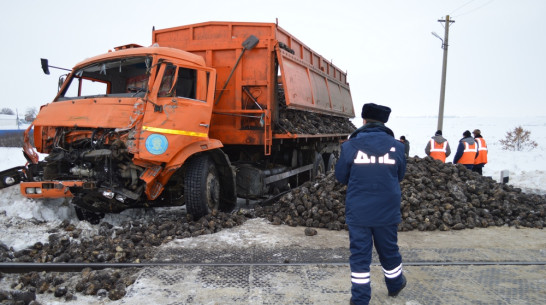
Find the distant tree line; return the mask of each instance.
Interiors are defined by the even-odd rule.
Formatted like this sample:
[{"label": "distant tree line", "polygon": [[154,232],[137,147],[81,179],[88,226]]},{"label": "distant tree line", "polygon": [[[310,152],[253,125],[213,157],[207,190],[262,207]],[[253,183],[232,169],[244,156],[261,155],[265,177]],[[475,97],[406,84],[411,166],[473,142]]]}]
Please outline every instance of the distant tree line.
[{"label": "distant tree line", "polygon": [[[36,108],[34,107],[29,107],[31,108],[27,108],[25,112],[23,117],[24,123],[29,123],[33,122],[38,112]],[[10,108],[5,107],[0,110],[0,114],[15,115],[17,114]]]}]

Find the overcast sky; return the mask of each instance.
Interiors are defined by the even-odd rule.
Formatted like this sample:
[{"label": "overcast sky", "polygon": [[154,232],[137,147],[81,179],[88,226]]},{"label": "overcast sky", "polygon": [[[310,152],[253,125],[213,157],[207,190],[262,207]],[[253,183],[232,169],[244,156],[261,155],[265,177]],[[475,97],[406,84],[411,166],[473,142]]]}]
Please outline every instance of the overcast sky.
[{"label": "overcast sky", "polygon": [[543,20],[546,9],[546,0],[342,0],[332,1],[276,0],[272,1],[246,0],[175,1],[97,0],[91,2],[73,1],[22,1],[5,2],[0,25],[3,44],[1,51],[3,62],[0,77],[3,91],[0,108],[8,107],[23,113],[30,107],[37,108],[52,101],[57,89],[57,81],[62,72],[54,69],[50,75],[44,75],[40,67],[40,58],[48,58],[51,65],[69,68],[86,58],[106,52],[116,46],[132,43],[150,46],[152,26],[158,29],[209,21],[234,21],[275,22],[277,17],[280,26],[340,68],[347,71],[356,113],[360,114],[363,103],[372,102],[391,106],[393,116],[437,116],[440,94],[443,50],[441,40],[433,36],[432,31],[444,37],[444,26],[438,20],[449,15],[455,22],[450,27],[444,116],[546,116],[546,27]]}]

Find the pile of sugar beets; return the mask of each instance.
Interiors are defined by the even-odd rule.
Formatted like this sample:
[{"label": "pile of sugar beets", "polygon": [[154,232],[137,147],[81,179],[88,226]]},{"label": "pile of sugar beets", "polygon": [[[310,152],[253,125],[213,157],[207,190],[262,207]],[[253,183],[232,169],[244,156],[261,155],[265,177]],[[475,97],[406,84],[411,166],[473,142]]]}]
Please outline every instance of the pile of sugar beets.
[{"label": "pile of sugar beets", "polygon": [[[250,216],[239,213],[226,213],[215,211],[196,221],[179,209],[175,211],[167,210],[162,212],[152,212],[153,216],[124,222],[115,226],[104,221],[94,227],[93,231],[77,227],[68,221],[63,221],[58,228],[50,229],[47,243],[37,242],[29,248],[16,251],[0,242],[0,262],[5,263],[33,262],[38,263],[140,263],[151,262],[160,246],[173,240],[211,234],[243,224]],[[127,287],[133,284],[136,279],[138,268],[131,268],[94,270],[87,268],[82,271],[74,273],[60,272],[28,272],[14,278],[0,272],[0,280],[9,282],[11,290],[0,290],[0,304],[16,304],[39,305],[37,300],[39,294],[52,294],[57,298],[72,301],[76,299],[78,294],[102,296],[111,300],[117,300],[125,296]]]},{"label": "pile of sugar beets", "polygon": [[[442,162],[428,158],[409,157],[406,174],[401,184],[402,196],[401,207],[402,221],[399,226],[399,231],[409,231],[414,230],[427,231],[440,230],[444,231],[478,227],[505,226],[543,228],[546,218],[546,196],[542,195],[524,193],[519,189],[507,184],[498,183],[490,177],[485,177],[466,169],[465,166]],[[274,224],[286,224],[292,226],[300,226],[326,228],[333,230],[347,229],[345,222],[345,201],[346,186],[338,183],[332,173],[318,180],[308,182],[302,186],[284,195],[274,204],[256,209],[256,216],[266,218]]]},{"label": "pile of sugar beets", "polygon": [[352,123],[349,118],[332,116],[323,114],[303,111],[289,109],[285,109],[280,112],[278,120],[274,130],[277,133],[284,133],[288,132],[294,134],[309,134],[313,135],[318,134],[336,134],[342,133],[351,134],[356,128]]}]

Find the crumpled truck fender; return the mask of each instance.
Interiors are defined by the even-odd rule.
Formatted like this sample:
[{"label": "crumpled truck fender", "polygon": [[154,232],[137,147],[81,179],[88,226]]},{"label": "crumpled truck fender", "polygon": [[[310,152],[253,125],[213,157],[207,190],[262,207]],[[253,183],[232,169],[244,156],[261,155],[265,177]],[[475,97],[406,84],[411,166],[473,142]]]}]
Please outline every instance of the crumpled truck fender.
[{"label": "crumpled truck fender", "polygon": [[145,192],[149,200],[154,200],[159,196],[172,175],[181,167],[188,158],[195,154],[216,149],[223,147],[223,145],[219,140],[211,139],[206,140],[198,141],[190,144],[181,150],[164,166],[162,170],[156,171],[157,167],[151,167],[143,173],[140,178],[146,182],[146,187]]}]

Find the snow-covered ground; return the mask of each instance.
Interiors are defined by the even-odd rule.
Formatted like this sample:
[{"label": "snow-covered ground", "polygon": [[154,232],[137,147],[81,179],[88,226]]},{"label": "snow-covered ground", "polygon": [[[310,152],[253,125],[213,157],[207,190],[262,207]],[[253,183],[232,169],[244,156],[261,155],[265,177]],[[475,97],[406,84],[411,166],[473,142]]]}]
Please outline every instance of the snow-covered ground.
[{"label": "snow-covered ground", "polygon": [[[488,146],[488,162],[483,170],[484,176],[490,176],[499,182],[501,170],[509,170],[509,183],[528,192],[546,193],[546,117],[516,117],[512,118],[504,117],[448,117],[443,119],[443,135],[448,141],[453,152],[445,161],[452,162],[457,148],[458,142],[462,137],[463,132],[468,129],[471,133],[474,129],[480,129],[483,137],[486,141]],[[398,117],[394,116],[385,124],[394,131],[396,139],[403,135],[410,141],[410,156],[426,157],[424,150],[427,143],[437,130],[437,118],[431,117]],[[504,151],[499,141],[506,138],[506,133],[518,126],[531,132],[530,138],[539,145],[534,149],[522,151]],[[359,121],[355,119],[355,125]]]},{"label": "snow-covered ground", "polygon": [[[444,118],[443,134],[451,144],[453,153],[447,160],[451,162],[455,153],[458,141],[465,130],[480,129],[489,147],[489,162],[484,169],[484,175],[490,176],[499,181],[501,170],[509,170],[510,175],[509,184],[519,187],[528,192],[546,193],[546,117],[509,118],[464,117],[460,118]],[[0,235],[0,241],[8,246],[18,250],[40,241],[46,243],[49,229],[56,227],[64,220],[72,221],[78,226],[85,226],[87,230],[93,230],[87,222],[78,222],[73,208],[63,200],[29,200],[20,195],[18,185],[0,191],[0,221],[6,229]],[[420,118],[410,117],[399,117],[393,116],[387,124],[394,132],[397,138],[404,134],[411,143],[410,155],[424,157],[424,149],[428,140],[433,136],[437,128],[437,118],[425,117]],[[532,150],[515,152],[502,150],[499,140],[504,139],[507,131],[511,130],[520,125],[531,132],[531,139],[537,143],[538,147]],[[20,148],[6,148],[0,147],[0,170],[22,165],[26,162]],[[114,223],[131,217],[135,211],[129,211],[120,215],[110,215],[106,218]],[[361,121],[357,119],[355,123],[358,127]]]}]

